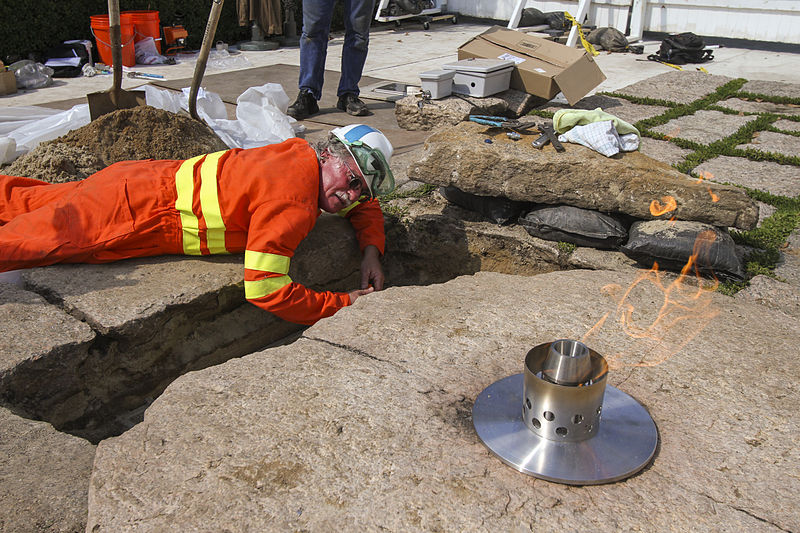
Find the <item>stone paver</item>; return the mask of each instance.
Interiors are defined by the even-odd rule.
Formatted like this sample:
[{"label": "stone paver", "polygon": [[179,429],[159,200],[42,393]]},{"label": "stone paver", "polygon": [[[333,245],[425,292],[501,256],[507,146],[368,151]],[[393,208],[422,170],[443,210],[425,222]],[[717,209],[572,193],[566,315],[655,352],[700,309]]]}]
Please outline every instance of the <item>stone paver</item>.
[{"label": "stone paver", "polygon": [[85,530],[88,487],[96,448],[87,441],[55,430],[50,424],[21,418],[0,406],[0,501],[3,505],[0,514],[0,531],[19,533],[77,533]]},{"label": "stone paver", "polygon": [[750,143],[739,145],[735,148],[746,149],[751,148],[759,151],[775,153],[795,157],[800,153],[800,137],[769,131],[761,131]]},{"label": "stone paver", "polygon": [[786,246],[781,250],[782,254],[781,261],[775,269],[775,275],[788,283],[800,291],[800,230],[796,229],[787,240]]},{"label": "stone paver", "polygon": [[719,183],[728,183],[768,192],[773,194],[792,197],[800,194],[800,167],[764,161],[752,161],[741,157],[717,156],[694,168],[693,171],[699,175],[705,174],[706,179]]},{"label": "stone paver", "polygon": [[761,202],[757,202],[759,209],[759,218],[757,226],[761,226],[761,225],[765,219],[773,215],[778,209],[774,206]]},{"label": "stone paver", "polygon": [[800,116],[800,107],[768,102],[756,102],[744,100],[736,98],[732,98],[720,102],[716,105],[730,109],[746,113],[766,113],[779,114],[793,116]]},{"label": "stone paver", "polygon": [[670,108],[662,106],[655,106],[636,104],[625,99],[613,97],[605,95],[592,95],[582,99],[573,106],[566,103],[552,105],[548,105],[539,109],[553,113],[561,109],[582,109],[593,110],[599,107],[604,111],[632,124],[636,122],[662,114]]},{"label": "stone paver", "polygon": [[800,122],[783,119],[779,119],[773,123],[773,126],[778,129],[785,131],[796,132],[800,132]]},{"label": "stone paver", "polygon": [[658,140],[646,137],[641,137],[639,150],[644,154],[656,160],[664,162],[673,166],[683,162],[686,156],[693,150],[681,148],[674,144],[668,141]]},{"label": "stone paver", "polygon": [[760,80],[749,80],[742,86],[741,91],[762,95],[769,96],[797,98],[800,93],[800,84],[774,81]]},{"label": "stone paver", "polygon": [[800,291],[796,287],[789,284],[764,275],[757,275],[751,279],[748,286],[735,294],[735,298],[742,301],[748,301],[757,303],[782,312],[790,316],[800,318]]},{"label": "stone paver", "polygon": [[726,76],[712,75],[694,71],[671,71],[640,81],[618,90],[616,92],[624,95],[662,100],[683,104],[687,104],[707,96],[726,83],[733,79]]},{"label": "stone paver", "polygon": [[672,120],[660,126],[654,127],[653,131],[668,136],[687,140],[706,145],[729,136],[751,121],[756,120],[756,116],[746,116],[728,115],[718,111],[701,109],[690,115],[683,116]]},{"label": "stone paver", "polygon": [[[634,330],[654,323],[665,296],[654,282],[640,282],[620,301],[636,276],[604,271],[569,271],[524,278],[483,272],[438,285],[387,290],[363,299],[309,329],[294,344],[264,351],[178,378],[147,411],[144,422],[117,438],[104,441],[98,447],[89,495],[88,532],[240,529],[256,531],[578,531],[798,531],[800,512],[795,504],[800,482],[792,473],[800,460],[797,444],[800,371],[795,363],[800,323],[779,312],[712,293],[672,291],[672,321],[679,325],[656,341],[630,337],[618,319],[633,305]],[[647,407],[659,430],[660,446],[652,464],[638,475],[618,483],[577,488],[533,479],[503,464],[485,448],[472,427],[471,408],[478,393],[497,380],[521,372],[524,354],[533,346],[560,338],[580,339],[608,312],[610,316],[585,342],[612,361],[609,381]]]}]

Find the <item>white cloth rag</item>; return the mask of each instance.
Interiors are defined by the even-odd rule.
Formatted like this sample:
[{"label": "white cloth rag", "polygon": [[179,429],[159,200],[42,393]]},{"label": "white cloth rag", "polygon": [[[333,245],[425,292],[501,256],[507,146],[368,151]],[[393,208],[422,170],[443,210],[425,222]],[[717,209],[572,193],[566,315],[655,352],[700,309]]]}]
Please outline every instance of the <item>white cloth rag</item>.
[{"label": "white cloth rag", "polygon": [[639,136],[635,133],[630,133],[620,136],[611,120],[607,120],[574,127],[559,136],[559,141],[580,144],[609,157],[623,151],[636,151],[639,146]]}]

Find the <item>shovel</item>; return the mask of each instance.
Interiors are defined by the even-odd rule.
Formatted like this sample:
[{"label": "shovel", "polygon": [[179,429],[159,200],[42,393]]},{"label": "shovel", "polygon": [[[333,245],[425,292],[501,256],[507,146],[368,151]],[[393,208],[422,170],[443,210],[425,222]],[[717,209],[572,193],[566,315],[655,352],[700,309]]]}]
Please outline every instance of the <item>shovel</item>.
[{"label": "shovel", "polygon": [[193,75],[189,98],[189,108],[190,114],[193,118],[202,122],[197,113],[196,104],[200,83],[204,74],[211,46],[214,40],[215,34],[224,0],[213,0],[212,6],[203,39],[202,45],[196,63],[195,70]]},{"label": "shovel", "polygon": [[87,94],[91,121],[114,110],[130,108],[145,105],[146,101],[144,91],[128,91],[122,90],[122,56],[120,14],[118,0],[108,0],[110,40],[113,68],[113,87],[106,91]]}]

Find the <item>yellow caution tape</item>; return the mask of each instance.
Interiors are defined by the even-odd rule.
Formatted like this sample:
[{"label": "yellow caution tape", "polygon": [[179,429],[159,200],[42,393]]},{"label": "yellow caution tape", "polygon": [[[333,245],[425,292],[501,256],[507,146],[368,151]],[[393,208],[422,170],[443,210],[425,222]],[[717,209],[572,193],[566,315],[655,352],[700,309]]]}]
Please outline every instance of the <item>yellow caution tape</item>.
[{"label": "yellow caution tape", "polygon": [[577,26],[577,31],[584,49],[589,53],[594,56],[599,55],[599,52],[596,51],[592,44],[587,41],[583,33],[582,29],[581,24],[577,22],[573,16],[569,12],[564,12],[566,19],[572,22],[573,25]]},{"label": "yellow caution tape", "polygon": [[696,67],[696,70],[703,72],[707,74],[711,74],[703,67]]},{"label": "yellow caution tape", "polygon": [[677,65],[669,63],[664,61],[657,60],[655,61],[666,66],[668,66],[680,71],[684,70],[683,69],[683,68]]}]

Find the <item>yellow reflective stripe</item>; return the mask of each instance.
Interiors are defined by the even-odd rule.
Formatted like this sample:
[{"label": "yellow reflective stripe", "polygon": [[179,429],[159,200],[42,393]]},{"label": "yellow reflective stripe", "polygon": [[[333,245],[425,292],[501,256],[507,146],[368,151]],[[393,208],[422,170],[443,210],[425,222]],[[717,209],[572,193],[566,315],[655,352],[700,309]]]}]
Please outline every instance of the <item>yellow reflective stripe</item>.
[{"label": "yellow reflective stripe", "polygon": [[245,295],[247,299],[257,299],[268,295],[277,290],[293,282],[287,274],[283,276],[267,278],[255,281],[244,281]]},{"label": "yellow reflective stripe", "polygon": [[192,211],[194,165],[205,156],[201,155],[187,160],[182,164],[176,174],[176,180],[177,198],[175,206],[180,215],[183,237],[183,253],[189,255],[200,255],[199,221]]},{"label": "yellow reflective stripe", "polygon": [[360,200],[352,203],[352,204],[345,208],[337,212],[337,214],[341,216],[345,216],[349,211],[356,207],[356,206],[361,204]]},{"label": "yellow reflective stripe", "polygon": [[247,269],[278,273],[283,274],[287,274],[289,270],[290,261],[289,257],[276,254],[259,252],[249,250],[245,250],[244,267]]},{"label": "yellow reflective stripe", "polygon": [[200,203],[207,230],[207,246],[211,254],[229,253],[225,247],[225,232],[226,228],[221,213],[221,209],[218,198],[217,173],[219,160],[228,150],[224,150],[207,155],[201,167]]}]

